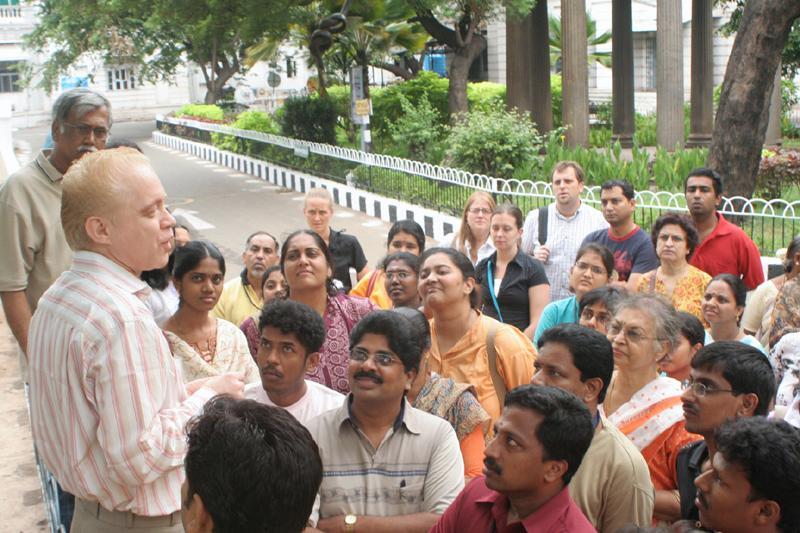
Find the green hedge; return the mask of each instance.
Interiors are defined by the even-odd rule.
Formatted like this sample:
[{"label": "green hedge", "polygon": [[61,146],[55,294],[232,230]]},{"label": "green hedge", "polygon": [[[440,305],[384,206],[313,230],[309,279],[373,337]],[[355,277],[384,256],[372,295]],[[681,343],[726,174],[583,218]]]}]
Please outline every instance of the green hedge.
[{"label": "green hedge", "polygon": [[223,109],[216,105],[196,104],[188,104],[183,106],[177,111],[175,112],[174,116],[179,117],[188,117],[219,122],[224,119],[224,113]]},{"label": "green hedge", "polygon": [[[267,133],[278,134],[280,130],[277,124],[270,114],[259,111],[246,111],[239,114],[234,122],[228,125],[231,127],[243,130],[247,130]],[[243,154],[252,155],[259,143],[255,141],[217,133],[211,133],[212,143],[217,148]]]}]

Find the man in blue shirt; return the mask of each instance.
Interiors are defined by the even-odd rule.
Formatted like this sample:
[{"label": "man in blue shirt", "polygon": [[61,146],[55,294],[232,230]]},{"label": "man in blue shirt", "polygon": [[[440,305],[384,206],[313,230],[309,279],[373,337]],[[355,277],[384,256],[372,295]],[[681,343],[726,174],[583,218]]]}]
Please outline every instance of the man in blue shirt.
[{"label": "man in blue shirt", "polygon": [[595,231],[587,235],[582,244],[593,242],[607,246],[615,256],[615,270],[620,278],[615,284],[633,290],[641,275],[657,268],[659,264],[650,236],[634,223],[633,216],[636,207],[635,192],[631,184],[623,180],[612,180],[601,184],[601,200],[602,214],[611,227]]}]

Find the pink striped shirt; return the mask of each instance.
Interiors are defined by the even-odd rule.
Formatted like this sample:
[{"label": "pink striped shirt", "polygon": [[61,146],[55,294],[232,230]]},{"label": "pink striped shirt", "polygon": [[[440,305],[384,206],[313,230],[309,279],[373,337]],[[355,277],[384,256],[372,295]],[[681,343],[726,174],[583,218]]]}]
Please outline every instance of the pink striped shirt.
[{"label": "pink striped shirt", "polygon": [[84,500],[99,502],[105,509],[130,512],[145,516],[162,516],[181,509],[180,489],[184,478],[183,464],[186,448],[184,426],[215,393],[205,386],[188,398],[178,367],[170,353],[168,345],[145,303],[149,290],[146,284],[112,261],[95,252],[76,252],[71,269],[63,273],[43,296],[31,322],[29,338],[31,416],[35,442],[44,462],[67,491]]}]

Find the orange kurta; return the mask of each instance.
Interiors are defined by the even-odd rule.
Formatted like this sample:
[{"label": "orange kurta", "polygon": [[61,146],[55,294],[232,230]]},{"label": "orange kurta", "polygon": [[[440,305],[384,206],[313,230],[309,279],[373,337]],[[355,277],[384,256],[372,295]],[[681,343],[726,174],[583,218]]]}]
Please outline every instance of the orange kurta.
[{"label": "orange kurta", "polygon": [[486,347],[487,325],[490,321],[495,322],[497,327],[494,341],[497,358],[497,366],[498,372],[508,391],[520,385],[529,383],[534,373],[535,350],[529,338],[513,326],[500,323],[479,313],[479,318],[458,342],[446,354],[440,354],[437,340],[435,319],[430,320],[432,345],[429,354],[429,364],[432,371],[461,383],[468,383],[474,386],[479,401],[491,418],[492,426],[499,418],[502,409],[491,378]]},{"label": "orange kurta", "polygon": [[[393,304],[385,288],[385,282],[386,276],[384,270],[380,269],[372,271],[361,279],[351,290],[349,294],[362,297],[367,298],[382,309],[393,309]],[[374,275],[375,278],[371,292],[369,290],[370,280]]]}]

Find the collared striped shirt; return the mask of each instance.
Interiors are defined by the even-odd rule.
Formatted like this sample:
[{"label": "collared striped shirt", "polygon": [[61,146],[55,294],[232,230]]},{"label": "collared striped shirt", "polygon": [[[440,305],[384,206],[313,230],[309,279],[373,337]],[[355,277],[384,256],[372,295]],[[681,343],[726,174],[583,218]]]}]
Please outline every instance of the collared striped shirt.
[{"label": "collared striped shirt", "polygon": [[[549,259],[543,263],[550,285],[551,303],[572,296],[569,286],[569,271],[576,260],[576,255],[585,237],[591,232],[610,227],[601,212],[582,201],[576,213],[570,217],[566,217],[560,213],[554,203],[549,207],[548,216],[546,245],[550,251]],[[531,256],[540,245],[538,241],[538,209],[529,212],[524,223],[521,250]]]},{"label": "collared striped shirt", "polygon": [[205,386],[188,398],[177,364],[171,355],[166,341],[145,303],[149,290],[146,284],[112,261],[94,252],[76,252],[71,269],[63,273],[43,296],[31,322],[29,341],[32,428],[36,445],[44,462],[67,491],[84,500],[97,501],[107,510],[128,511],[145,516],[163,516],[181,508],[180,489],[184,477],[183,462],[186,450],[185,424],[215,393]]}]

